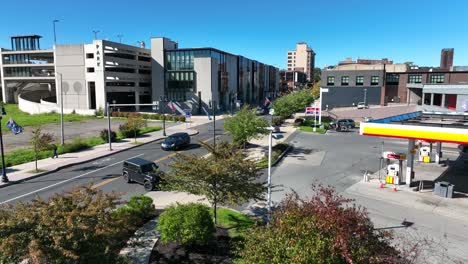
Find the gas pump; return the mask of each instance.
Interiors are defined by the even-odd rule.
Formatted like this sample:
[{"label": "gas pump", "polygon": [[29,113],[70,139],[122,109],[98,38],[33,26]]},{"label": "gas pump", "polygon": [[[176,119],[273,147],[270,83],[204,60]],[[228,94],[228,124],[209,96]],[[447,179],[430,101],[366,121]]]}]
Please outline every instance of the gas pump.
[{"label": "gas pump", "polygon": [[[402,153],[388,152],[388,151],[383,153],[383,158],[387,159],[386,179],[386,183],[398,185],[402,180],[403,175],[402,171],[403,165],[403,161],[406,160],[406,154]],[[398,160],[398,164],[396,163],[390,163],[391,160]]]},{"label": "gas pump", "polygon": [[430,147],[426,146],[422,147],[421,147],[419,151],[419,160],[420,162],[429,163],[431,160],[431,151]]}]

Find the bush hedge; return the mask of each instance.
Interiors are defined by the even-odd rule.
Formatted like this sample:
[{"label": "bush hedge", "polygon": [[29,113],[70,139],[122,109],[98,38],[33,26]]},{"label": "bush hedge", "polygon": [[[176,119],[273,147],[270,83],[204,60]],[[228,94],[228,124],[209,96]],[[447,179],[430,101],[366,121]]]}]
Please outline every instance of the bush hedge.
[{"label": "bush hedge", "polygon": [[[109,135],[108,131],[109,131],[108,129],[104,129],[100,131],[100,138],[106,142],[110,141],[109,140]],[[115,131],[111,131],[111,142],[113,142],[117,141],[117,135]]]},{"label": "bush hedge", "polygon": [[156,228],[161,234],[161,239],[163,243],[174,242],[189,246],[198,245],[206,245],[212,238],[215,231],[215,226],[208,206],[196,203],[190,203],[188,204],[180,204],[174,205],[166,209],[160,216],[158,225]]},{"label": "bush hedge", "polygon": [[156,215],[156,211],[151,198],[144,195],[137,195],[131,197],[127,204],[121,207],[114,211],[114,216],[118,219],[125,219],[129,222],[133,223],[136,227],[140,226],[152,218]]}]

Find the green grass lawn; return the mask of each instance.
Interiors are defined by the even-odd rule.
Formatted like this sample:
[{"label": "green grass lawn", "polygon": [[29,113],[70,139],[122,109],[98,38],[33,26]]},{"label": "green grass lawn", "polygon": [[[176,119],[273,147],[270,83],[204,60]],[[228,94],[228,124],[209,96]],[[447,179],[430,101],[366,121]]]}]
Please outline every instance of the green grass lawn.
[{"label": "green grass lawn", "polygon": [[317,127],[316,132],[313,131],[314,128],[309,126],[299,126],[299,130],[301,131],[308,132],[316,133],[321,134],[325,134],[327,130],[319,127]]},{"label": "green grass lawn", "polygon": [[[90,137],[86,138],[77,138],[70,142],[66,142],[64,146],[59,145],[57,151],[59,155],[66,153],[70,153],[75,152],[93,147],[99,145],[107,143],[102,138],[98,137]],[[7,167],[13,166],[29,162],[34,161],[34,152],[32,148],[25,148],[12,151],[5,154],[5,162]],[[38,152],[38,160],[48,158],[52,156],[52,149],[44,150]],[[161,130],[161,127],[158,126],[154,127],[146,127],[141,130],[140,134],[143,134],[156,131]],[[118,139],[122,139],[120,136]],[[0,166],[1,169],[1,163]]]},{"label": "green grass lawn", "polygon": [[[52,123],[60,123],[60,113],[49,113],[37,114],[33,115],[23,112],[19,109],[17,104],[5,104],[5,110],[7,115],[3,117],[2,122],[2,127],[3,131],[9,131],[6,126],[6,124],[11,116],[16,123],[23,127],[40,125]],[[94,116],[74,114],[64,114],[64,121],[69,122],[83,121],[84,120],[94,119],[98,118]]]},{"label": "green grass lawn", "polygon": [[256,221],[248,216],[233,210],[226,208],[217,208],[217,226],[228,229],[231,237],[236,237],[242,235],[245,230],[251,227],[256,224]]}]

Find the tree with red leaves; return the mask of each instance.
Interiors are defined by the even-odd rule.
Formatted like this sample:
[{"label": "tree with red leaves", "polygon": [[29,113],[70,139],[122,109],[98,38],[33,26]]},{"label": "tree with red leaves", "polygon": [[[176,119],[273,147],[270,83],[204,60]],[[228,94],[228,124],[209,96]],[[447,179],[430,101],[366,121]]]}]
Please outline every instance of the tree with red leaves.
[{"label": "tree with red leaves", "polygon": [[312,197],[307,199],[302,199],[295,193],[288,195],[273,215],[273,219],[269,227],[255,227],[246,237],[239,249],[240,263],[406,263],[405,258],[400,251],[392,245],[392,233],[385,231],[376,231],[365,209],[352,204],[353,199],[347,199],[340,195],[331,187],[313,186],[314,193]]}]

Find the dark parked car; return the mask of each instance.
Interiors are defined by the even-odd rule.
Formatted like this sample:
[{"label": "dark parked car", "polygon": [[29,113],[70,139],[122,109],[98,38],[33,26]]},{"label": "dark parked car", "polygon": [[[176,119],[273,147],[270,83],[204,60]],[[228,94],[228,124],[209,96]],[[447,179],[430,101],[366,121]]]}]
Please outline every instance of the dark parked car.
[{"label": "dark parked car", "polygon": [[122,173],[124,180],[128,183],[136,182],[144,185],[145,190],[150,191],[160,187],[162,180],[161,176],[163,175],[163,172],[159,170],[159,168],[154,162],[145,160],[140,158],[134,158],[124,161]]},{"label": "dark parked car", "polygon": [[329,129],[334,129],[337,131],[346,131],[352,128],[355,128],[355,124],[354,120],[350,119],[339,119],[339,120],[332,122],[329,125]]},{"label": "dark parked car", "polygon": [[176,133],[169,136],[162,142],[161,147],[164,150],[177,150],[190,144],[190,135],[187,133]]}]

